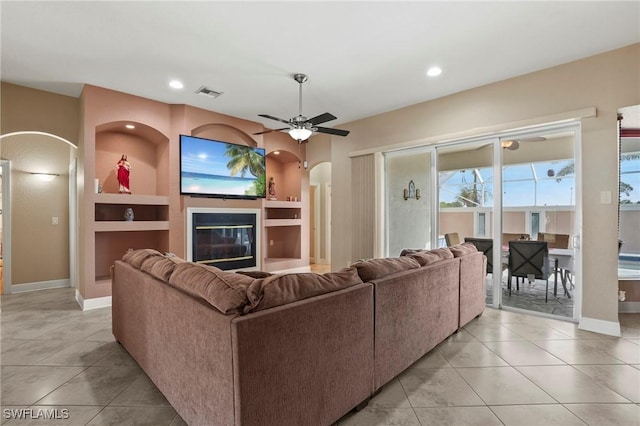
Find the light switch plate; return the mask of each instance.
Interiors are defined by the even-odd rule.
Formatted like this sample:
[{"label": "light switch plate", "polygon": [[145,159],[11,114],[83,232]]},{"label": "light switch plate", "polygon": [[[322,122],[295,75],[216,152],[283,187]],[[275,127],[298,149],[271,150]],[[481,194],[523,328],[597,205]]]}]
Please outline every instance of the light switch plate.
[{"label": "light switch plate", "polygon": [[600,200],[601,204],[611,204],[612,202],[612,195],[611,191],[601,191],[600,194]]}]

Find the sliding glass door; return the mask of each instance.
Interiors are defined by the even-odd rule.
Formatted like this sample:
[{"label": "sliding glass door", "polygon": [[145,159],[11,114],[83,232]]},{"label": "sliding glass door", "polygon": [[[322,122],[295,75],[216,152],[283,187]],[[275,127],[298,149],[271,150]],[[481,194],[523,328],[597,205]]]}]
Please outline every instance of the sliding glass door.
[{"label": "sliding glass door", "polygon": [[[575,153],[579,144],[579,124],[548,125],[535,130],[497,134],[490,137],[444,143],[424,148],[386,153],[384,157],[385,176],[384,195],[384,252],[386,256],[397,256],[405,248],[426,249],[469,242],[487,255],[486,304],[493,307],[535,312],[548,316],[576,319],[579,314],[574,307],[580,306],[580,207],[575,200],[580,200],[579,175],[579,156]],[[534,261],[525,254],[532,246],[541,247],[543,260],[536,271],[528,269]],[[512,248],[510,242],[519,244]]]},{"label": "sliding glass door", "polygon": [[576,164],[574,152],[575,141],[573,129],[560,128],[502,137],[500,143],[502,154],[502,232],[501,244],[507,264],[506,289],[502,302],[503,306],[573,319],[577,288],[576,284],[575,251],[572,237],[578,234],[576,211]]}]

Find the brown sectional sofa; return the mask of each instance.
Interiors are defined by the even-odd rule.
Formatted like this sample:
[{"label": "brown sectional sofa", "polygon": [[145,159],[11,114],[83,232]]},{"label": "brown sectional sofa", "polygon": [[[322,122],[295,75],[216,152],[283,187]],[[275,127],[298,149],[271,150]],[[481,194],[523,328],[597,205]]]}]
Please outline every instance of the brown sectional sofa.
[{"label": "brown sectional sofa", "polygon": [[189,425],[330,425],[356,406],[366,402],[377,390],[474,317],[481,314],[484,306],[484,255],[463,245],[457,250],[408,251],[398,258],[363,261],[339,272],[326,274],[244,275],[180,261],[149,249],[130,252],[114,266],[112,301],[114,336],[143,369]]}]

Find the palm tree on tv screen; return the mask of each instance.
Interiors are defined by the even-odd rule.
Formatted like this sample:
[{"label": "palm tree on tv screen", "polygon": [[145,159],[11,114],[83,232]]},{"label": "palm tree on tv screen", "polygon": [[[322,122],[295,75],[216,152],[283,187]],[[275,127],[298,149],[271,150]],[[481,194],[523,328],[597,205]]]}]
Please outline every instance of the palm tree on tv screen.
[{"label": "palm tree on tv screen", "polygon": [[252,175],[257,178],[253,184],[253,188],[246,191],[246,195],[260,195],[265,193],[266,187],[265,165],[264,158],[250,147],[246,146],[227,144],[225,155],[231,158],[227,164],[231,177],[240,174],[240,177],[244,177],[247,171]]},{"label": "palm tree on tv screen", "polygon": [[231,158],[227,164],[231,176],[235,176],[240,173],[240,177],[245,177],[247,171],[256,178],[259,178],[264,175],[265,170],[263,157],[257,152],[250,147],[246,146],[228,144],[226,150],[225,155]]}]

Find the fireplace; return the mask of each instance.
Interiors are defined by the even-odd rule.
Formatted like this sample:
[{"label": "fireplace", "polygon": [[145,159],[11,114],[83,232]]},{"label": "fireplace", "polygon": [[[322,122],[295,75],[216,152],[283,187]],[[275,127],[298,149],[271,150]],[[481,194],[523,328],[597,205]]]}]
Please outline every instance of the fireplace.
[{"label": "fireplace", "polygon": [[187,259],[194,262],[213,266],[224,270],[247,269],[259,269],[259,262],[260,248],[259,239],[260,209],[226,209],[204,208],[187,208]]}]

